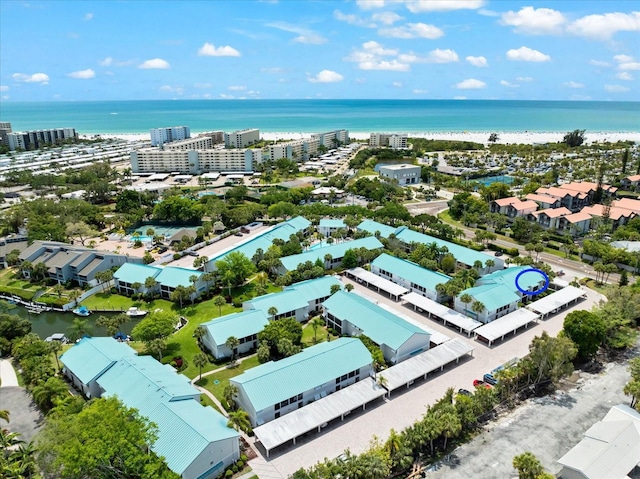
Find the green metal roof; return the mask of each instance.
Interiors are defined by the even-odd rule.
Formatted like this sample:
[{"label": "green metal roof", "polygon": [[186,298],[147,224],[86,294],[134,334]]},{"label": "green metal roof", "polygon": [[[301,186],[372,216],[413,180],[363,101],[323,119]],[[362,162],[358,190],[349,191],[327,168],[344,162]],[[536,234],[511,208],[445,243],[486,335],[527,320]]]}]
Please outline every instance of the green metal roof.
[{"label": "green metal roof", "polygon": [[131,356],[136,356],[137,352],[125,343],[116,340],[110,337],[97,337],[89,338],[87,337],[82,339],[74,345],[61,356],[60,359],[67,369],[68,369],[86,385],[97,377],[121,358]]},{"label": "green metal roof", "polygon": [[162,285],[173,288],[179,286],[190,287],[192,284],[189,278],[194,275],[199,278],[203,273],[199,270],[170,266],[165,266],[155,279],[156,281]]},{"label": "green metal roof", "polygon": [[[477,301],[483,303],[487,311],[493,311],[512,303],[520,301],[521,297],[511,289],[504,285],[500,284],[488,284],[486,285],[478,286],[471,288],[462,291],[458,297],[466,293],[473,297]],[[471,310],[472,303],[468,303],[467,308]]]},{"label": "green metal roof", "polygon": [[341,219],[321,219],[319,223],[320,228],[321,227],[332,228],[345,228],[346,226],[343,220]]},{"label": "green metal roof", "polygon": [[[522,271],[531,270],[531,267],[527,266],[520,266],[518,267],[511,267],[506,269],[498,270],[492,273],[488,274],[477,280],[476,285],[495,284],[503,284],[513,291],[517,291],[516,278]],[[545,279],[539,272],[531,271],[522,274],[518,280],[518,284],[521,289],[529,290],[533,291],[537,287],[545,286]]]},{"label": "green metal roof", "polygon": [[157,425],[158,429],[157,439],[151,449],[158,455],[163,457],[170,469],[181,476],[197,457],[208,447],[210,443],[239,437],[239,433],[227,426],[227,419],[210,407],[205,407],[195,400],[181,400],[183,401],[162,402],[152,409],[143,413],[149,420]]},{"label": "green metal roof", "polygon": [[381,237],[388,238],[391,234],[395,234],[397,228],[392,226],[386,225],[373,220],[367,219],[360,223],[357,227],[357,229],[369,232],[373,235],[375,235],[375,232],[378,231]]},{"label": "green metal roof", "polygon": [[339,291],[326,300],[323,304],[324,309],[337,318],[348,321],[379,345],[384,344],[397,351],[401,346],[415,334],[430,335],[426,331],[413,324],[408,322],[389,311],[354,293]]},{"label": "green metal roof", "polygon": [[156,277],[163,269],[153,266],[130,263],[124,263],[114,274],[114,279],[124,282],[132,284],[137,282],[143,285],[148,277]]},{"label": "green metal roof", "polygon": [[225,343],[229,337],[244,338],[260,332],[269,323],[269,319],[265,313],[261,310],[250,310],[231,314],[203,323],[202,326],[208,330],[214,341],[217,345],[221,345]]},{"label": "green metal roof", "polygon": [[372,358],[369,352],[358,338],[340,338],[334,341],[326,342],[306,348],[299,353],[276,362],[271,361],[251,369],[240,375],[230,379],[231,383],[235,383],[243,388],[256,411],[260,411],[299,394],[311,390],[347,373],[371,364]]},{"label": "green metal roof", "polygon": [[273,243],[273,239],[279,239],[285,241],[289,240],[291,235],[304,230],[310,226],[312,223],[303,217],[299,216],[279,224],[257,236],[254,237],[245,242],[222,251],[217,255],[209,259],[209,264],[212,264],[223,259],[230,253],[236,251],[241,252],[249,259],[253,258],[257,250],[262,249],[265,253]]},{"label": "green metal roof", "polygon": [[383,253],[379,256],[371,263],[372,265],[385,270],[397,276],[406,280],[422,286],[434,292],[437,284],[442,284],[447,282],[452,278],[447,275],[424,268],[415,263]]},{"label": "green metal roof", "polygon": [[476,251],[447,241],[414,231],[408,228],[400,228],[395,236],[405,244],[415,243],[430,244],[435,243],[440,247],[445,246],[451,254],[455,257],[457,261],[466,265],[472,268],[475,261],[480,261],[484,267],[487,260],[493,261],[497,264],[500,260],[491,255]]},{"label": "green metal roof", "polygon": [[341,287],[343,286],[341,282],[336,276],[327,275],[322,277],[298,282],[284,288],[284,291],[294,290],[302,297],[309,301],[329,296],[331,295],[331,287],[337,285]]},{"label": "green metal roof", "polygon": [[289,271],[296,269],[298,265],[310,261],[313,263],[319,259],[324,262],[324,258],[328,253],[334,258],[339,258],[343,257],[345,252],[350,249],[355,249],[364,247],[370,250],[378,249],[383,247],[379,240],[374,237],[366,237],[359,239],[337,243],[319,248],[315,248],[302,253],[280,258],[281,262],[284,268]]}]

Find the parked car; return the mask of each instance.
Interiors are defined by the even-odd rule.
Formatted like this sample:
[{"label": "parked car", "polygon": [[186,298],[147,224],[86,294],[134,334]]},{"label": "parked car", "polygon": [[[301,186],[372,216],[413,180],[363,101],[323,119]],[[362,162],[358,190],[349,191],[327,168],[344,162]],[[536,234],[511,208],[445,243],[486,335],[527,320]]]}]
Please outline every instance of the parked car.
[{"label": "parked car", "polygon": [[195,251],[189,251],[187,254],[191,256],[195,257],[199,256],[199,253]]},{"label": "parked car", "polygon": [[498,380],[491,374],[488,373],[483,376],[483,380],[487,383],[491,385],[496,385],[498,382]]},{"label": "parked car", "polygon": [[465,389],[459,389],[458,392],[459,395],[470,396],[472,396],[472,393],[469,391]]},{"label": "parked car", "polygon": [[503,252],[502,251],[498,251],[496,252],[495,252],[494,256],[497,257],[503,256]]},{"label": "parked car", "polygon": [[474,387],[481,387],[490,388],[493,387],[489,384],[488,384],[481,380],[476,379],[473,382]]},{"label": "parked car", "polygon": [[243,236],[243,233],[239,231],[235,233],[234,234],[234,235],[239,237]]}]

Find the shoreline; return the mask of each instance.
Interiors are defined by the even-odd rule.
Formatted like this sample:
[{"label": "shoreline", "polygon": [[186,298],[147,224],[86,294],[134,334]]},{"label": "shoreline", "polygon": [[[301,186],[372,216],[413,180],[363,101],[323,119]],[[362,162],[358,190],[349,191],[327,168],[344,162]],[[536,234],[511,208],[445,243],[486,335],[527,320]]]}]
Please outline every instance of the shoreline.
[{"label": "shoreline", "polygon": [[[520,144],[557,143],[562,141],[564,136],[568,132],[508,131],[504,132],[496,131],[441,131],[437,132],[423,131],[421,132],[406,132],[410,138],[421,138],[437,140],[454,140],[475,142],[489,145],[488,138],[491,133],[497,133],[499,137],[497,144]],[[619,141],[633,141],[640,144],[640,131],[632,132],[619,131],[593,132],[586,131],[585,136],[585,144],[608,142],[615,143]],[[89,133],[79,135],[80,138],[89,139],[97,135],[107,139],[119,139],[129,141],[150,141],[150,133]],[[261,139],[268,141],[287,140],[297,140],[311,137],[312,133],[294,132],[260,132]],[[370,132],[350,132],[349,137],[356,140],[364,140],[369,138]],[[203,132],[192,132],[192,138]]]}]

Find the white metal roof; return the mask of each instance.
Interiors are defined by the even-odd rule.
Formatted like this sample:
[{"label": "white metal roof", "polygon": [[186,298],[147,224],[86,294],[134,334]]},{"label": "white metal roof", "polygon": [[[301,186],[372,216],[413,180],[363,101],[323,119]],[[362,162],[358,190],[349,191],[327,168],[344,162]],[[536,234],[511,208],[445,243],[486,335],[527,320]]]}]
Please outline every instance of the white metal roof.
[{"label": "white metal roof", "polygon": [[265,448],[268,451],[305,433],[313,430],[371,401],[384,395],[387,391],[375,382],[370,376],[356,383],[318,400],[308,405],[258,427],[254,428],[255,435]]},{"label": "white metal roof", "polygon": [[390,367],[379,374],[383,376],[385,380],[385,387],[390,391],[405,385],[462,357],[474,350],[473,346],[461,339],[454,338],[436,347],[412,357],[400,363]]},{"label": "white metal roof", "polygon": [[473,331],[475,334],[491,341],[498,339],[539,318],[539,315],[525,308],[520,308],[515,311],[482,326]]},{"label": "white metal roof", "polygon": [[404,296],[403,295],[403,300],[425,311],[427,311],[436,316],[445,322],[450,323],[467,332],[471,332],[484,324],[466,316],[428,298],[422,296],[414,292],[412,292]]},{"label": "white metal roof", "polygon": [[391,281],[374,274],[360,267],[350,269],[346,271],[356,278],[365,282],[394,296],[399,296],[408,292],[409,290]]},{"label": "white metal roof", "polygon": [[564,306],[577,299],[586,295],[585,291],[574,286],[568,286],[547,296],[537,301],[530,303],[527,308],[540,314],[544,315]]}]

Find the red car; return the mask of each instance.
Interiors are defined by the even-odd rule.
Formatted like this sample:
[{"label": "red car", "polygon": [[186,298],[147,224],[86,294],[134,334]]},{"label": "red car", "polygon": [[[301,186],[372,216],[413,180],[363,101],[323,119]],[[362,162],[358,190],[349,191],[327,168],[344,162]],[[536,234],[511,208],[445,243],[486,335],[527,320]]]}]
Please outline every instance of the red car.
[{"label": "red car", "polygon": [[473,386],[476,387],[484,387],[490,389],[492,386],[487,383],[484,382],[484,381],[477,379],[476,378],[473,382]]}]

